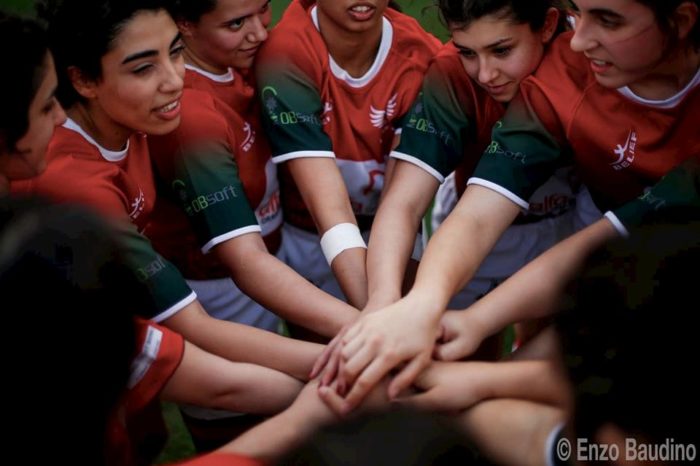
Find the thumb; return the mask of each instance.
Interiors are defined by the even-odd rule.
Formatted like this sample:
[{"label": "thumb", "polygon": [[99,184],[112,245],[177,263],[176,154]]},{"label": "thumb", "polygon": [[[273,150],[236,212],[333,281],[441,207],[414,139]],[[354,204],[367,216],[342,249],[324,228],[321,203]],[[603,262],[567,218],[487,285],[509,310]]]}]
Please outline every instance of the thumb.
[{"label": "thumb", "polygon": [[409,362],[392,380],[388,388],[388,395],[390,399],[394,399],[397,395],[410,386],[417,377],[420,372],[426,367],[430,359],[419,356]]},{"label": "thumb", "polygon": [[437,360],[446,361],[455,361],[463,358],[469,355],[470,351],[464,345],[460,339],[456,339],[445,343],[436,345],[434,356]]}]

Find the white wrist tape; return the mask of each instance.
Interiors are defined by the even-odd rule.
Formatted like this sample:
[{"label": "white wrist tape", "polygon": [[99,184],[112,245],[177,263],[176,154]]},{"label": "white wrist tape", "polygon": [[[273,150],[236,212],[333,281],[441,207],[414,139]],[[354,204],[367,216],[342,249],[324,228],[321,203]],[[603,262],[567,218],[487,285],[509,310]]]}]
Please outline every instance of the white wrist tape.
[{"label": "white wrist tape", "polygon": [[350,223],[341,223],[334,226],[325,232],[321,238],[320,242],[323,253],[330,266],[335,257],[346,249],[357,248],[367,248],[366,244],[357,225]]}]

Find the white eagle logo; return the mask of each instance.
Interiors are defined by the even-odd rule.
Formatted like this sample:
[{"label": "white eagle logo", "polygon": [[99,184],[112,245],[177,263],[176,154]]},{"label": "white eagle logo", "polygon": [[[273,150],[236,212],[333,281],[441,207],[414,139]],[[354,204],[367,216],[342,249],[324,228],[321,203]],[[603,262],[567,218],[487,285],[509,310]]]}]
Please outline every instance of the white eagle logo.
[{"label": "white eagle logo", "polygon": [[380,129],[387,125],[388,119],[395,115],[396,110],[398,95],[396,92],[390,99],[387,105],[385,110],[378,109],[371,105],[370,106],[370,120],[373,126]]},{"label": "white eagle logo", "polygon": [[132,209],[130,213],[129,212],[129,217],[133,220],[137,219],[141,213],[144,209],[145,203],[145,196],[142,190],[139,187],[139,195],[133,199],[135,200],[131,204]]},{"label": "white eagle logo", "polygon": [[240,146],[244,152],[248,152],[251,148],[255,141],[255,132],[249,123],[245,121],[243,129],[245,136],[244,140]]}]

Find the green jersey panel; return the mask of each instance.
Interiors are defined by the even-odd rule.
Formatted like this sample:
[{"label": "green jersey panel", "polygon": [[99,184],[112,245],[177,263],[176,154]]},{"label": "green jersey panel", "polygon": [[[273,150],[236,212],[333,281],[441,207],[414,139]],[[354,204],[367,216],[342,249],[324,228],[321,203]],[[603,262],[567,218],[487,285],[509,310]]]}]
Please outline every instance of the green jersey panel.
[{"label": "green jersey panel", "polygon": [[404,121],[402,129],[400,143],[391,156],[414,163],[425,169],[440,181],[457,167],[463,156],[464,139],[472,130],[469,119],[463,110],[459,102],[449,79],[436,68],[431,66],[424,80],[422,90]]},{"label": "green jersey panel", "polygon": [[218,144],[211,143],[189,147],[175,155],[173,179],[167,181],[173,195],[190,220],[196,235],[205,253],[218,243],[242,234],[254,231],[261,231],[254,213],[245,194],[236,164],[228,149]]},{"label": "green jersey panel", "polygon": [[137,277],[148,289],[155,304],[155,309],[136,309],[138,313],[145,318],[161,321],[173,315],[196,297],[180,273],[175,267],[156,252],[147,238],[138,232],[136,226],[129,223],[119,222],[116,229],[118,240],[124,251],[126,263],[135,272]]},{"label": "green jersey panel", "polygon": [[323,129],[323,119],[324,107],[319,92],[308,78],[297,68],[291,64],[274,63],[261,66],[257,75],[258,87],[263,108],[261,118],[272,150],[273,160],[277,163],[287,160],[285,155],[297,152],[330,152],[326,156],[332,157],[332,143]]},{"label": "green jersey panel", "polygon": [[557,122],[558,118],[551,106],[545,105],[544,100],[537,106],[538,112],[534,111],[533,106],[520,93],[509,106],[503,118],[495,124],[492,133],[492,141],[483,154],[469,183],[496,185],[518,198],[513,200],[522,207],[527,208],[529,198],[557,169],[574,163],[570,148],[561,144],[563,131],[559,128],[553,131],[550,125],[542,124],[543,108],[550,109],[549,115],[545,114],[546,121]]},{"label": "green jersey panel", "polygon": [[612,211],[615,216],[626,228],[643,224],[646,217],[662,209],[689,207],[700,208],[700,156],[690,159],[668,173],[655,185],[641,196]]}]

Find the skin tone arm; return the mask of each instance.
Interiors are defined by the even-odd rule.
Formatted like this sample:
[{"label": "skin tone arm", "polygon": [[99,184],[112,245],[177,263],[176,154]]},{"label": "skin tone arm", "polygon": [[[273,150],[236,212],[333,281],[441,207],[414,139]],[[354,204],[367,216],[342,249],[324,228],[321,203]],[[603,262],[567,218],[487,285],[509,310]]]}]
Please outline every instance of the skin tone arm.
[{"label": "skin tone arm", "polygon": [[355,320],[359,313],[356,309],[317,288],[267,251],[261,236],[257,234],[247,234],[228,240],[218,245],[213,249],[219,258],[229,269],[236,285],[253,299],[282,317],[328,338],[334,337],[342,327]]},{"label": "skin tone arm", "polygon": [[438,180],[422,169],[411,163],[401,160],[396,160],[389,186],[385,191],[373,224],[367,252],[367,271],[369,294],[368,310],[378,309],[400,300],[404,275],[421,221],[439,185]]},{"label": "skin tone arm", "polygon": [[[334,159],[330,158],[303,157],[290,160],[286,163],[313,218],[320,236],[335,225],[342,223],[349,223],[356,224],[356,220],[343,179]],[[353,248],[345,250],[335,257],[331,265],[332,270],[349,302],[358,309],[364,308],[367,302],[366,250],[362,248]]]},{"label": "skin tone arm", "polygon": [[319,356],[323,347],[317,344],[291,339],[269,332],[244,325],[211,318],[196,300],[161,323],[167,327],[183,335],[186,339],[204,350],[232,361],[252,363],[280,371],[302,380],[306,379],[315,359]]},{"label": "skin tone arm", "polygon": [[[367,253],[367,272],[369,299],[363,313],[375,311],[396,302],[401,298],[404,279],[417,232],[424,214],[437,190],[439,182],[424,170],[404,160],[391,159],[387,165],[386,185],[382,193],[381,201],[373,223]],[[348,329],[344,329],[326,348],[314,367],[311,377],[315,377],[324,368],[323,385],[330,383],[341,364],[340,341],[345,335]]]},{"label": "skin tone arm", "polygon": [[393,397],[408,386],[430,361],[435,341],[440,333],[439,320],[451,296],[469,280],[502,233],[512,223],[519,211],[519,207],[505,197],[489,189],[473,185],[467,189],[454,210],[429,243],[420,265],[413,289],[401,300],[383,309],[361,317],[359,321],[352,325],[342,340],[342,353],[343,366],[338,376],[338,385],[342,395],[345,387],[353,386],[345,398],[347,411],[359,403],[370,388],[392,369],[403,363],[407,363],[389,385],[389,396]]},{"label": "skin tone arm", "polygon": [[251,364],[232,362],[207,352],[186,341],[185,348],[181,363],[164,388],[161,394],[162,399],[179,403],[186,403],[204,407],[257,414],[274,414],[286,408],[292,403],[302,387],[302,383],[295,379],[278,371]]},{"label": "skin tone arm", "polygon": [[[331,387],[322,387],[319,392],[318,382],[314,381],[307,384],[293,404],[283,412],[248,431],[220,449],[222,451],[250,457],[272,464],[281,457],[301,444],[317,429],[340,420],[335,413],[339,408],[342,400]],[[379,409],[387,405],[388,401],[385,396],[385,391],[383,386],[371,394],[364,406],[368,409]],[[319,397],[320,393],[324,400]]]},{"label": "skin tone arm", "polygon": [[422,392],[400,399],[404,403],[415,408],[433,411],[459,411],[470,407],[483,400],[498,398],[507,398],[522,399],[559,406],[566,406],[569,387],[562,373],[555,362],[541,360],[529,361],[479,362],[433,362],[414,382],[414,386]]},{"label": "skin tone arm", "polygon": [[557,311],[560,297],[567,283],[581,267],[588,256],[605,242],[618,236],[617,231],[607,219],[602,219],[559,243],[528,264],[486,296],[475,303],[465,312],[446,315],[443,319],[444,332],[443,337],[444,342],[436,349],[436,357],[445,360],[456,360],[467,356],[476,349],[484,338],[496,333],[511,323],[550,315]]},{"label": "skin tone arm", "polygon": [[497,464],[507,466],[540,466],[546,463],[545,448],[548,437],[555,427],[566,421],[565,411],[555,407],[523,400],[505,399],[495,399],[482,402],[460,414],[456,419],[459,424],[476,444],[481,452]]}]

